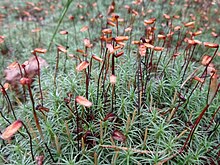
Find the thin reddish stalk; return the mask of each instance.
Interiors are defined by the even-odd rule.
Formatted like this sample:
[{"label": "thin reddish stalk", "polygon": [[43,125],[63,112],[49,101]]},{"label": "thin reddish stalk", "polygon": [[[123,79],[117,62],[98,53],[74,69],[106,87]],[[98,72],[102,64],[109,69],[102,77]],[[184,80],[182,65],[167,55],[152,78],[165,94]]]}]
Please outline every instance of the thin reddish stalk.
[{"label": "thin reddish stalk", "polygon": [[56,63],[54,76],[54,82],[55,90],[57,86],[56,83],[56,79],[59,65],[59,50],[57,47],[57,50]]},{"label": "thin reddish stalk", "polygon": [[33,146],[32,142],[32,138],[30,132],[29,132],[27,127],[23,121],[22,123],[29,137],[30,143],[30,147],[32,159],[32,161],[34,161],[34,157],[33,148],[32,144]]},{"label": "thin reddish stalk", "polygon": [[185,76],[187,68],[188,68],[189,64],[192,59],[196,45],[193,45],[193,49],[190,56],[189,57],[186,63],[186,65],[183,72],[182,81],[180,82],[182,82]]},{"label": "thin reddish stalk", "polygon": [[[77,151],[80,152],[80,146],[79,142],[80,144],[79,139],[79,114],[78,113],[77,102],[75,98],[75,104],[76,118],[76,128],[77,126],[76,130],[77,128],[76,134],[77,132]],[[79,159],[79,157],[76,158]]]},{"label": "thin reddish stalk", "polygon": [[206,131],[208,131],[208,130],[211,126],[213,123],[215,117],[217,113],[220,109],[220,105],[214,113],[213,112],[212,119],[211,118],[210,123],[208,127],[207,126]]},{"label": "thin reddish stalk", "polygon": [[41,85],[40,72],[40,64],[37,56],[35,52],[34,54],[35,58],[37,62],[38,70],[37,68],[38,81],[40,92],[41,100],[41,104],[43,107],[43,95]]},{"label": "thin reddish stalk", "polygon": [[187,138],[183,146],[180,151],[181,154],[186,148],[190,142],[191,140],[192,135],[193,135],[195,130],[202,118],[205,113],[208,109],[213,100],[217,93],[219,89],[220,85],[220,84],[219,84],[214,96],[211,100],[209,104],[206,105],[206,106],[202,111],[194,123],[190,132],[190,133]]},{"label": "thin reddish stalk", "polygon": [[[37,118],[37,114],[35,108],[35,103],[33,98],[33,94],[32,93],[30,84],[27,84],[30,97],[32,103],[32,107],[34,118],[36,125],[41,137],[42,141],[44,141],[44,137],[42,131],[39,121],[38,116]],[[48,151],[51,158],[54,163],[55,161],[51,153],[49,148],[45,142],[44,143],[44,144],[47,150]]]},{"label": "thin reddish stalk", "polygon": [[99,88],[100,84],[101,76],[104,71],[104,67],[106,62],[106,58],[108,49],[106,48],[105,54],[104,57],[104,61],[103,61],[101,69],[99,75],[98,80],[97,91],[96,102],[96,106],[98,104],[99,92]]},{"label": "thin reddish stalk", "polygon": [[[26,102],[27,101],[26,96],[25,86],[23,85],[22,84],[23,93],[24,101]],[[23,75],[21,67],[19,63],[18,64],[19,69],[21,76],[22,79]]]},{"label": "thin reddish stalk", "polygon": [[1,88],[3,92],[2,91],[4,98],[5,96],[6,102],[7,100],[8,105],[10,108],[12,112],[14,119],[17,120],[14,109],[13,108],[12,104],[8,95],[3,85],[0,83]]},{"label": "thin reddish stalk", "polygon": [[[157,69],[158,71],[158,66],[160,62],[162,55],[163,51],[161,51],[156,65],[155,77],[156,77]],[[167,40],[163,40],[162,48],[163,46],[164,48],[166,41]]]}]

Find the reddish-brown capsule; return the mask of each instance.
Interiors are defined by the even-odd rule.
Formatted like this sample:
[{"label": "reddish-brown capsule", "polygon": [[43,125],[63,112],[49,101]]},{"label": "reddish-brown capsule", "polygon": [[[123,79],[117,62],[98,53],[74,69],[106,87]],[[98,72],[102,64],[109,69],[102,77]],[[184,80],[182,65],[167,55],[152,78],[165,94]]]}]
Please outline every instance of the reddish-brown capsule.
[{"label": "reddish-brown capsule", "polygon": [[79,72],[85,69],[89,66],[89,62],[88,61],[84,61],[80,63],[76,68],[77,71]]},{"label": "reddish-brown capsule", "polygon": [[63,46],[59,45],[57,48],[60,52],[67,53],[67,49]]},{"label": "reddish-brown capsule", "polygon": [[103,58],[102,60],[100,57],[93,55],[92,54],[92,58],[97,61],[99,62],[103,62]]},{"label": "reddish-brown capsule", "polygon": [[204,46],[210,48],[218,48],[219,46],[219,45],[214,43],[208,42],[204,42]]},{"label": "reddish-brown capsule", "polygon": [[41,48],[35,48],[34,51],[36,53],[45,54],[47,51],[47,49]]},{"label": "reddish-brown capsule", "polygon": [[77,95],[76,100],[77,103],[86,107],[91,107],[92,106],[92,102],[91,102],[84,97],[82,96],[78,96]]},{"label": "reddish-brown capsule", "polygon": [[23,85],[31,85],[32,81],[31,78],[26,78],[24,77],[20,79],[20,84]]},{"label": "reddish-brown capsule", "polygon": [[14,122],[6,128],[4,132],[2,133],[0,137],[4,140],[9,140],[22,126],[23,125],[21,120],[17,120]]}]

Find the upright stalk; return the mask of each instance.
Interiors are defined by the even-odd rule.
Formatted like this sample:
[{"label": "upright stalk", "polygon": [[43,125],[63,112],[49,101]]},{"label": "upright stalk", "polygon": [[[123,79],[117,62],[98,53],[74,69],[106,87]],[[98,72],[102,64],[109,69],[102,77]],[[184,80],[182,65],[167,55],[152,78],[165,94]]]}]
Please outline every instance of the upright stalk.
[{"label": "upright stalk", "polygon": [[35,122],[39,133],[40,133],[41,138],[44,143],[44,144],[53,162],[55,162],[55,161],[51,153],[49,148],[46,143],[47,142],[44,142],[44,138],[41,127],[39,121],[38,116],[37,118],[37,114],[35,108],[35,104],[33,96],[31,89],[31,79],[27,78],[25,84],[28,86],[28,90],[30,97],[32,105],[32,109],[34,117]]},{"label": "upright stalk", "polygon": [[139,80],[141,69],[141,57],[138,53],[138,60],[137,58],[138,63],[137,74],[136,73],[137,86],[138,90],[137,88],[138,92],[137,90],[138,96],[138,115],[140,115],[141,100],[140,84],[140,78]]},{"label": "upright stalk", "polygon": [[[116,102],[115,95],[116,97],[115,90],[115,85],[113,82],[112,87],[112,109],[111,107],[113,113],[114,112],[115,104],[116,106],[115,100]],[[112,56],[112,75],[116,76],[115,75],[115,59],[113,58],[115,58],[113,53]]]},{"label": "upright stalk", "polygon": [[55,90],[57,88],[56,79],[58,70],[59,62],[59,53],[60,55],[59,50],[57,47],[57,50],[56,63],[54,76],[54,82]]},{"label": "upright stalk", "polygon": [[186,65],[183,72],[182,80],[182,82],[185,76],[186,72],[186,71],[188,67],[190,62],[192,59],[196,45],[193,45],[193,49],[191,53],[191,55],[189,55],[189,57],[187,61]]},{"label": "upright stalk", "polygon": [[[75,98],[75,104],[76,118],[76,123],[77,131],[76,129],[77,137],[77,149],[78,153],[80,150],[80,146],[79,142],[80,144],[79,139],[79,114],[78,113],[77,102]],[[76,158],[79,159],[79,157]]]},{"label": "upright stalk", "polygon": [[0,83],[1,88],[3,96],[4,96],[8,104],[8,105],[10,108],[12,112],[14,119],[17,120],[13,107],[9,97],[3,85]]},{"label": "upright stalk", "polygon": [[27,127],[24,123],[23,121],[22,123],[29,137],[30,143],[30,147],[32,159],[32,161],[34,161],[34,157],[32,143],[32,138],[29,131],[28,131]]},{"label": "upright stalk", "polygon": [[40,72],[40,64],[37,56],[36,53],[33,53],[37,62],[38,70],[37,68],[38,81],[40,92],[41,100],[41,104],[43,107],[43,95],[41,85]]},{"label": "upright stalk", "polygon": [[219,89],[220,85],[220,84],[219,84],[214,95],[211,100],[209,104],[206,105],[206,106],[202,111],[194,123],[190,132],[190,133],[187,138],[183,146],[180,151],[181,154],[186,148],[190,143],[192,136],[193,135],[195,130],[196,130],[196,128],[201,120],[203,116],[208,109],[210,105],[215,97]]},{"label": "upright stalk", "polygon": [[97,91],[96,102],[96,106],[98,103],[99,93],[99,89],[101,77],[102,73],[103,73],[106,60],[107,54],[108,49],[106,49],[104,56],[104,60],[102,64],[102,66],[98,77],[98,81],[97,84],[98,82],[97,87]]}]

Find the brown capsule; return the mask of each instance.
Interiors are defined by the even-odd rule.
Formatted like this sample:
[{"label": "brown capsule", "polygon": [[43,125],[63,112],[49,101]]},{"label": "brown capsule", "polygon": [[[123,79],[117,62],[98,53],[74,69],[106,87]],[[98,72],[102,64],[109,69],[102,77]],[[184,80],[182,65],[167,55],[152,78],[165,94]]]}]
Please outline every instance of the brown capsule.
[{"label": "brown capsule", "polygon": [[87,26],[83,26],[80,30],[80,32],[84,32],[88,30],[90,28]]},{"label": "brown capsule", "polygon": [[200,30],[195,32],[194,31],[193,36],[197,36],[203,33],[202,32],[201,30]]},{"label": "brown capsule", "polygon": [[77,49],[76,52],[81,53],[83,54],[84,52],[85,51],[81,49]]},{"label": "brown capsule", "polygon": [[67,53],[67,49],[63,46],[59,45],[57,48],[60,52]]},{"label": "brown capsule", "polygon": [[85,37],[84,42],[85,47],[90,48],[93,46],[90,42],[90,41],[87,37],[86,39]]},{"label": "brown capsule", "polygon": [[214,43],[208,42],[204,42],[204,46],[210,48],[218,48],[219,46],[219,45]]},{"label": "brown capsule", "polygon": [[173,18],[175,19],[179,19],[181,17],[178,15],[174,15]]},{"label": "brown capsule", "polygon": [[175,26],[174,29],[174,31],[179,31],[181,28],[181,26]]},{"label": "brown capsule", "polygon": [[154,49],[154,46],[148,43],[144,43],[145,47],[147,48]]},{"label": "brown capsule", "polygon": [[187,27],[191,27],[195,25],[195,22],[188,22],[183,24],[185,25],[183,26]]},{"label": "brown capsule", "polygon": [[114,56],[117,58],[123,55],[125,53],[122,51],[118,53]]},{"label": "brown capsule", "polygon": [[103,28],[102,33],[107,34],[112,34],[112,30],[110,29],[104,29]]},{"label": "brown capsule", "polygon": [[117,42],[121,42],[126,41],[130,38],[127,36],[117,36],[116,38],[115,36],[115,41]]},{"label": "brown capsule", "polygon": [[165,49],[162,47],[156,47],[158,46],[154,47],[154,50],[157,51],[163,51]]},{"label": "brown capsule", "polygon": [[107,24],[113,27],[117,25],[116,24],[110,21],[107,21]]},{"label": "brown capsule", "polygon": [[202,65],[204,65],[205,66],[210,63],[210,62],[212,58],[212,57],[208,55],[204,55],[202,59],[202,63],[201,61]]},{"label": "brown capsule", "polygon": [[84,97],[82,96],[78,96],[77,95],[76,100],[77,103],[86,107],[91,107],[92,106],[92,102],[91,102]]},{"label": "brown capsule", "polygon": [[47,49],[41,48],[35,48],[34,51],[36,53],[45,54],[47,51]]},{"label": "brown capsule", "polygon": [[103,62],[103,58],[102,60],[100,57],[93,55],[92,54],[92,58],[97,61],[99,62]]},{"label": "brown capsule", "polygon": [[151,18],[147,20],[144,20],[144,24],[147,25],[153,24],[156,20],[156,18]]},{"label": "brown capsule", "polygon": [[132,41],[132,44],[139,45],[140,43],[140,41]]},{"label": "brown capsule", "polygon": [[158,39],[160,39],[165,40],[166,38],[166,36],[161,34],[158,34]]},{"label": "brown capsule", "polygon": [[30,31],[33,33],[36,33],[40,31],[42,29],[38,28],[36,28]]},{"label": "brown capsule", "polygon": [[132,13],[133,14],[136,16],[138,16],[140,14],[135,10],[134,9],[131,11]]},{"label": "brown capsule", "polygon": [[214,32],[211,32],[211,35],[214,37],[218,37],[218,34]]},{"label": "brown capsule", "polygon": [[64,30],[63,30],[59,32],[61,35],[67,35],[68,33],[68,31]]},{"label": "brown capsule", "polygon": [[39,105],[36,106],[36,110],[42,111],[49,112],[49,108],[47,108],[39,104]]},{"label": "brown capsule", "polygon": [[5,37],[4,36],[0,36],[0,44],[4,43],[4,39]]},{"label": "brown capsule", "polygon": [[21,120],[16,120],[16,121],[12,123],[12,124],[8,126],[0,136],[3,140],[8,140],[21,128],[23,124]]},{"label": "brown capsule", "polygon": [[30,78],[26,78],[24,77],[20,79],[20,84],[23,85],[31,85],[32,81],[32,79]]},{"label": "brown capsule", "polygon": [[129,27],[125,29],[125,32],[129,32],[133,29],[130,27]]},{"label": "brown capsule", "polygon": [[204,79],[200,78],[197,76],[196,75],[193,79],[202,83],[204,82]]},{"label": "brown capsule", "polygon": [[163,14],[163,17],[168,20],[170,19],[170,16],[166,14]]},{"label": "brown capsule", "polygon": [[89,66],[89,62],[88,61],[84,61],[80,63],[76,68],[77,71],[79,72],[85,69]]}]

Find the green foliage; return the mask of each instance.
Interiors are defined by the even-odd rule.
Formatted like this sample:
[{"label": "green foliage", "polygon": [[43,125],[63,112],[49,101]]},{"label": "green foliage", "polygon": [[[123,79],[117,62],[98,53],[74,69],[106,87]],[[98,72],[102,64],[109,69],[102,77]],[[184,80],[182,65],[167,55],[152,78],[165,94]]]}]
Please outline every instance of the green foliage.
[{"label": "green foliage", "polygon": [[[0,15],[0,23],[2,27],[0,31],[0,36],[4,36],[4,42],[0,43],[0,57],[1,73],[12,62],[17,61],[21,64],[32,56],[31,51],[38,47],[43,48],[50,47],[45,54],[36,54],[49,62],[49,67],[40,69],[41,90],[36,75],[30,89],[32,91],[35,107],[43,102],[43,107],[48,108],[49,112],[33,109],[32,97],[26,85],[25,89],[27,101],[25,101],[22,86],[18,83],[18,89],[10,88],[6,91],[18,119],[22,120],[27,130],[23,126],[10,141],[0,140],[0,164],[35,164],[36,160],[32,160],[31,144],[35,158],[40,155],[44,155],[44,164],[52,164],[53,160],[55,164],[67,164],[71,165],[80,164],[155,164],[159,163],[174,164],[204,164],[208,162],[219,164],[218,147],[220,143],[219,134],[219,109],[220,95],[218,91],[214,91],[214,99],[206,110],[207,103],[210,98],[208,91],[212,93],[210,82],[213,77],[205,72],[206,66],[201,66],[201,62],[205,54],[216,57],[212,60],[213,69],[218,70],[220,61],[219,53],[215,54],[216,48],[208,48],[201,44],[191,45],[187,39],[198,40],[204,42],[219,43],[219,36],[214,37],[212,32],[218,33],[220,29],[217,25],[219,12],[218,8],[219,2],[196,1],[190,2],[181,1],[173,4],[169,1],[115,1],[111,2],[99,0],[81,2],[57,0],[37,1],[30,3],[24,0],[15,1],[0,1],[2,8]],[[6,127],[15,120],[6,95],[2,92],[0,96],[0,130],[2,134]],[[90,107],[85,106],[81,103],[76,101],[76,96],[82,96],[94,104]],[[36,110],[37,115],[44,139],[40,136],[32,110]],[[90,66],[79,72],[76,68],[83,61],[88,61]],[[59,54],[59,65],[56,77],[56,87],[54,83],[54,76],[57,52]],[[151,48],[144,46],[145,53],[142,57],[140,47],[145,42],[155,46]],[[115,48],[123,43],[123,46],[111,53],[106,44],[111,44]],[[128,40],[117,42],[116,36],[129,36]],[[157,18],[153,24],[144,24],[144,20],[148,20],[152,18]],[[185,27],[184,23],[195,21],[194,27]],[[101,31],[107,28],[112,29],[112,34],[105,34]],[[204,84],[194,80],[195,76],[205,79]],[[158,39],[158,34],[166,36],[166,41]],[[116,83],[111,82],[111,74],[116,75]],[[111,37],[115,38],[107,42],[100,37]],[[1,84],[6,83],[3,73],[0,77]],[[57,50],[60,44],[68,53]],[[100,57],[103,61],[99,62],[94,59],[93,55]],[[114,22],[117,17],[111,16],[112,12],[119,16],[119,20]],[[193,35],[200,30],[203,32],[200,36]],[[163,51],[156,51],[155,47],[163,47]],[[67,35],[59,34],[63,30],[68,31]],[[89,39],[92,46],[88,46],[85,39]],[[166,19],[164,14],[170,15],[170,19]],[[123,52],[122,56],[116,57],[119,52]],[[43,99],[39,97],[42,88]],[[116,26],[110,26],[109,22],[113,22]],[[179,30],[175,30],[175,26],[181,26]],[[28,136],[28,131],[32,139],[32,144]],[[134,45],[132,41],[140,42]],[[88,26],[86,31],[81,30]],[[219,77],[216,82],[219,86]],[[119,132],[115,136],[114,131]]]}]

